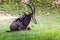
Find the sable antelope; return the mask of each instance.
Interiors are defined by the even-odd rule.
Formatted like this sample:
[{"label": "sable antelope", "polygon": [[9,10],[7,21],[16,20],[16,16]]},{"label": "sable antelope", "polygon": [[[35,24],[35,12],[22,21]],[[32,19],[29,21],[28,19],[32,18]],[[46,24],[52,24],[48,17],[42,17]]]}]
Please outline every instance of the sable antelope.
[{"label": "sable antelope", "polygon": [[[33,3],[32,2],[33,8],[28,4],[27,5],[26,3],[27,7],[28,5],[31,10],[31,12],[24,12],[24,15],[21,16],[11,23],[13,24],[10,25],[10,29],[11,31],[22,30],[30,30],[32,28],[28,27],[28,26],[31,20],[31,18],[36,25],[37,22],[35,18],[35,7]],[[28,14],[27,15],[27,13],[28,13]]]}]

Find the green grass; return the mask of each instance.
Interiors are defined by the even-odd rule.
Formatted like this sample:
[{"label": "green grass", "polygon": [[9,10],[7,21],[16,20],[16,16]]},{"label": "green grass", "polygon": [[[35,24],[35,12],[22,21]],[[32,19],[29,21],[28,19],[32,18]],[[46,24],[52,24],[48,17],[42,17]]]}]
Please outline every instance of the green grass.
[{"label": "green grass", "polygon": [[29,26],[30,26],[32,30],[26,31],[20,31],[10,32],[6,32],[10,30],[9,27],[12,21],[13,20],[10,20],[6,21],[8,20],[2,21],[0,23],[0,40],[60,40],[60,15],[58,11],[58,13],[56,12],[57,13],[52,13],[47,15],[47,13],[42,15],[41,13],[39,16],[36,16],[37,20],[37,24],[34,24],[32,21]]},{"label": "green grass", "polygon": [[[47,2],[50,3],[51,1],[48,2],[48,0],[44,0],[43,3],[38,3],[36,2],[38,1],[34,0],[35,2],[36,10],[36,14],[37,24],[34,24],[32,21],[29,26],[30,26],[32,30],[26,31],[20,31],[10,32],[6,32],[10,30],[9,27],[10,29],[10,25],[13,20],[10,20],[0,21],[0,40],[60,40],[60,9],[55,8],[51,8],[49,4],[47,4]],[[14,13],[19,14],[23,12],[21,11],[25,11],[24,7],[23,7],[21,3],[21,6],[19,2],[20,7],[19,5],[19,7],[14,5],[16,5],[16,4],[12,2],[10,2],[7,4],[4,3],[4,4],[0,6],[0,9],[4,10],[8,11],[7,10],[11,13]],[[48,8],[48,6],[49,6],[49,7]],[[40,11],[40,12],[39,13],[39,11]]]}]

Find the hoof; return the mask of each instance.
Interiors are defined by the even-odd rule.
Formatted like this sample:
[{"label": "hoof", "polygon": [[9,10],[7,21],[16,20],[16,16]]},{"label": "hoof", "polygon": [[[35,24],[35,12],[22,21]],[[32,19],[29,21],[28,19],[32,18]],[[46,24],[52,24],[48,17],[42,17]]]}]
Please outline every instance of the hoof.
[{"label": "hoof", "polygon": [[30,26],[29,28],[28,26],[27,30],[31,30]]}]

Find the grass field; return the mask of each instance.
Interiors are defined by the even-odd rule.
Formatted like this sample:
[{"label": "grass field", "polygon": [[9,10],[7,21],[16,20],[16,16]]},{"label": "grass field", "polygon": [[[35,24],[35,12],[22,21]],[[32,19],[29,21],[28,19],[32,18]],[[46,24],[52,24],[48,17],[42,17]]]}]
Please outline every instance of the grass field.
[{"label": "grass field", "polygon": [[10,30],[9,27],[11,23],[13,20],[5,20],[0,22],[0,40],[60,40],[60,14],[58,13],[54,13],[56,14],[50,13],[52,14],[43,14],[42,16],[42,14],[38,16],[36,16],[37,20],[37,24],[34,24],[32,21],[29,26],[30,26],[32,30],[26,31],[20,31],[10,32],[6,32]]}]

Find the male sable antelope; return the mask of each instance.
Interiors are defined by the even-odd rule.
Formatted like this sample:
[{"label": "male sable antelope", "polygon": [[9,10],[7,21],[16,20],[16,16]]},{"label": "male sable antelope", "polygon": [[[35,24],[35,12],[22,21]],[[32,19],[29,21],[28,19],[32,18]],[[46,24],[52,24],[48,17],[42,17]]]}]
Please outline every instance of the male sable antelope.
[{"label": "male sable antelope", "polygon": [[31,18],[36,25],[37,22],[35,18],[35,7],[33,3],[32,2],[33,8],[28,4],[27,5],[26,3],[27,7],[28,5],[31,10],[31,12],[24,12],[24,15],[21,16],[11,23],[13,24],[10,25],[10,29],[11,31],[22,30],[31,30],[30,26],[29,28],[28,26],[31,20]]}]

